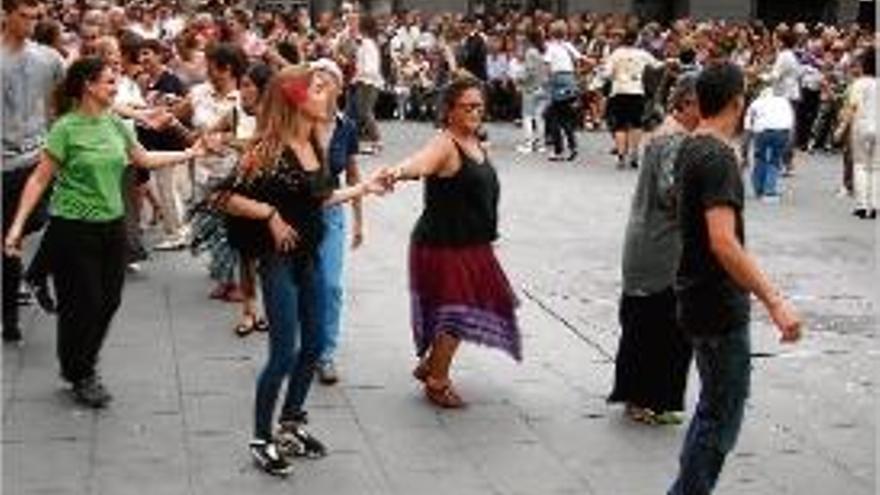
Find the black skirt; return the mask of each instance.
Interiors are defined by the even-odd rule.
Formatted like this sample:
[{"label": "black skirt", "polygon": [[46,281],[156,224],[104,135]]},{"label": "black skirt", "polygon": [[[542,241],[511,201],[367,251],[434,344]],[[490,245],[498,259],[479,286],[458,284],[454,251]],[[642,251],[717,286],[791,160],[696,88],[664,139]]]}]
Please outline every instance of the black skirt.
[{"label": "black skirt", "polygon": [[656,412],[684,411],[684,397],[689,367],[692,355],[692,346],[676,322],[676,299],[672,287],[658,293],[645,296],[622,295],[619,310],[619,318],[622,331],[616,359],[614,387],[608,402],[622,402],[650,409]]}]

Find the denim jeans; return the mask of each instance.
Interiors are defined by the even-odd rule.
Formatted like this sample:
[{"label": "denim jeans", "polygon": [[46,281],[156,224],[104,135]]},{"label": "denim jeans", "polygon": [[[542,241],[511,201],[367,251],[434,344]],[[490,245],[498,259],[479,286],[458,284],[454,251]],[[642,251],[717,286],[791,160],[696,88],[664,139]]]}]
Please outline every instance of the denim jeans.
[{"label": "denim jeans", "polygon": [[759,197],[766,196],[778,196],[777,182],[783,160],[783,155],[789,139],[789,130],[765,130],[760,132],[755,136],[754,147],[754,163],[752,179],[755,195]]},{"label": "denim jeans", "polygon": [[742,424],[745,402],[749,393],[750,377],[750,340],[748,323],[732,329],[725,335],[693,337],[692,342],[701,383],[701,390],[695,414],[688,428],[680,458],[680,468],[678,476],[667,495],[706,495],[712,492],[722,469],[726,456],[734,446]]},{"label": "denim jeans", "polygon": [[319,351],[319,361],[326,362],[333,360],[338,344],[342,299],[342,286],[343,262],[345,247],[346,231],[344,210],[342,204],[323,209],[323,217],[325,230],[323,239],[319,247],[315,268],[315,279],[317,306],[317,320]]},{"label": "denim jeans", "polygon": [[255,437],[267,440],[271,438],[272,418],[280,388],[284,379],[288,379],[286,397],[281,410],[281,420],[305,421],[305,413],[303,406],[312,382],[317,355],[317,335],[314,320],[315,304],[312,261],[306,259],[270,253],[259,260],[259,272],[266,316],[269,323],[269,345],[268,360],[257,378],[255,409]]}]

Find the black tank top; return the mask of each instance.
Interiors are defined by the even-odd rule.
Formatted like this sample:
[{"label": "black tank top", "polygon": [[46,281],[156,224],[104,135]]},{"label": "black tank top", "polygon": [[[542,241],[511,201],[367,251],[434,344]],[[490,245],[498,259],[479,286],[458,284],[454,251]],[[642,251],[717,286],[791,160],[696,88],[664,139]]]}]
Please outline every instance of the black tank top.
[{"label": "black tank top", "polygon": [[423,211],[415,226],[412,236],[413,243],[442,246],[461,246],[491,243],[497,239],[497,209],[500,193],[500,187],[496,173],[486,156],[485,163],[479,163],[472,158],[454,141],[462,164],[456,174],[450,177],[429,176],[424,182],[424,204]]}]

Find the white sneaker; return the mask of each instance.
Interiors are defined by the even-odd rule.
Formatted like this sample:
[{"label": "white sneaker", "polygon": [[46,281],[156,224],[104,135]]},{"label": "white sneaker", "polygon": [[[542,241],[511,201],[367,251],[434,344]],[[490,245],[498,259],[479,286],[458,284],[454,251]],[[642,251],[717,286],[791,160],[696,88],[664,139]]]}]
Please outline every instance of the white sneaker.
[{"label": "white sneaker", "polygon": [[534,151],[532,146],[528,144],[522,144],[516,147],[516,151],[523,154],[529,154],[533,152]]},{"label": "white sneaker", "polygon": [[191,228],[190,224],[185,224],[180,227],[177,233],[176,237],[181,240],[185,242],[190,238],[191,232]]},{"label": "white sneaker", "polygon": [[132,262],[127,264],[126,268],[129,273],[136,274],[140,273],[143,269],[141,264],[136,262]]},{"label": "white sneaker", "polygon": [[185,239],[179,236],[174,236],[163,241],[154,246],[154,249],[160,251],[172,251],[179,250],[183,249],[186,245]]}]

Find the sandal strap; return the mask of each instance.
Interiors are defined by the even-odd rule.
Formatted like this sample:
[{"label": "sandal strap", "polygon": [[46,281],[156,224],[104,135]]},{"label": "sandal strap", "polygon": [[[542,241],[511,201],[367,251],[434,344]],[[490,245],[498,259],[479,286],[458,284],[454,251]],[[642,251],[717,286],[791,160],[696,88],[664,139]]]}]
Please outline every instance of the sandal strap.
[{"label": "sandal strap", "polygon": [[431,401],[445,408],[459,408],[463,406],[464,402],[461,398],[455,391],[450,381],[437,383],[429,378],[425,385],[425,393]]}]

